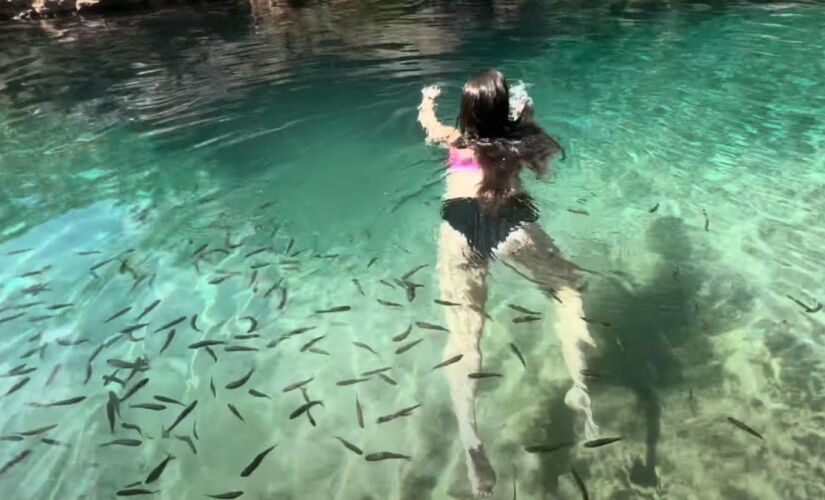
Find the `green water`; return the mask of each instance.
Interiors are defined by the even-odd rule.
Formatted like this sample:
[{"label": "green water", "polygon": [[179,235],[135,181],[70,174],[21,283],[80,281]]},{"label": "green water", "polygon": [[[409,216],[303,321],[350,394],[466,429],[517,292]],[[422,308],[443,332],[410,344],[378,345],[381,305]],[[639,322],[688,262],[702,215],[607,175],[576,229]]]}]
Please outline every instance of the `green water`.
[{"label": "green water", "polygon": [[[400,356],[393,338],[417,320],[443,324],[435,267],[443,154],[425,146],[415,116],[422,85],[441,83],[440,116],[452,123],[460,87],[472,72],[491,65],[528,84],[541,123],[561,139],[569,155],[548,180],[526,183],[542,208],[542,224],[576,263],[595,271],[584,294],[585,309],[598,343],[590,355],[594,412],[605,436],[623,436],[619,443],[596,449],[577,447],[543,455],[525,453],[524,446],[583,440],[581,424],[561,401],[569,385],[553,330],[554,311],[538,291],[503,265],[490,274],[489,322],[483,342],[484,368],[504,376],[482,387],[478,403],[480,432],[499,480],[493,498],[534,498],[581,498],[569,469],[576,468],[593,498],[813,499],[825,497],[825,366],[825,311],[807,313],[787,295],[812,306],[825,300],[825,226],[825,6],[819,3],[638,6],[631,4],[329,2],[300,8],[226,5],[0,26],[0,322],[0,394],[30,379],[0,404],[0,465],[24,457],[0,473],[0,499],[109,499],[132,482],[141,481],[169,453],[177,457],[150,488],[156,498],[185,499],[232,491],[260,499],[468,499],[470,492],[445,379],[430,368],[441,359],[445,336],[415,328],[409,339],[423,342]],[[169,437],[162,434],[184,407],[171,404],[160,412],[128,406],[155,401],[153,394],[199,404]],[[317,425],[288,415],[305,401],[299,390],[283,393],[284,386],[313,377],[306,394],[325,403],[311,411]],[[121,385],[102,379],[115,371],[108,359],[134,360],[143,355],[150,366]],[[115,432],[110,434],[106,411],[109,390],[121,395],[147,376],[150,382],[123,403]],[[412,456],[410,461],[367,462],[333,438],[338,435],[368,452],[391,451]],[[416,300],[385,284],[423,263]],[[349,387],[335,383],[387,365],[395,386],[379,378]],[[543,311],[541,322],[516,324],[509,303]],[[256,454],[278,444],[249,478],[239,475]],[[376,418],[421,403],[412,416],[377,425]],[[157,299],[162,301],[142,319],[131,341],[120,333]],[[763,442],[729,424],[730,415],[764,434]],[[224,340],[213,352],[186,347],[201,339]],[[98,446],[114,439],[141,439],[140,447]],[[152,332],[183,316],[163,354],[168,331]],[[86,399],[66,407],[31,406],[82,396]],[[225,387],[254,368],[251,380],[238,390]],[[366,428],[356,425],[355,394],[364,408]],[[314,311],[344,304],[352,311],[318,316]],[[105,342],[87,383],[88,358]],[[311,327],[309,331],[267,347],[289,331]],[[509,349],[511,341],[525,354],[526,370]],[[321,335],[320,353],[299,349]],[[239,340],[250,328],[254,317],[260,337]],[[33,437],[18,434],[54,424],[58,426]],[[119,426],[121,422],[137,423],[145,436]],[[173,435],[192,438],[197,454]],[[376,299],[402,303],[400,309],[383,307]],[[224,351],[243,344],[258,351]],[[351,344],[366,342],[377,354]]]}]

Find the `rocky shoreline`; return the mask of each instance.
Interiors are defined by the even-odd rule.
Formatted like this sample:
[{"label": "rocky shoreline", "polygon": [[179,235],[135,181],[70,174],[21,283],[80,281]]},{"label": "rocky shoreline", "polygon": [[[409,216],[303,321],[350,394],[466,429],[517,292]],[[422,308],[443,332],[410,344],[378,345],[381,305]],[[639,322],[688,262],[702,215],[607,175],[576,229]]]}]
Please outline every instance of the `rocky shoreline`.
[{"label": "rocky shoreline", "polygon": [[160,3],[174,3],[160,0],[0,0],[0,21],[12,19],[33,19],[54,17],[84,11],[122,10],[136,8],[145,8],[154,6]]}]

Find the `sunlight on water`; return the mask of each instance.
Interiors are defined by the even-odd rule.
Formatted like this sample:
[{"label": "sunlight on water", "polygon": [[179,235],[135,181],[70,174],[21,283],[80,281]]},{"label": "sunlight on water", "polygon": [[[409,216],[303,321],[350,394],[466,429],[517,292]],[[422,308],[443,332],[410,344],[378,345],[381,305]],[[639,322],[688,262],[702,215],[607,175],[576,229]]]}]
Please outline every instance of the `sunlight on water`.
[{"label": "sunlight on water", "polygon": [[[555,3],[315,3],[299,9],[278,2],[253,2],[249,8],[222,6],[0,25],[0,396],[0,499],[93,499],[148,490],[156,498],[180,499],[243,492],[243,498],[438,499],[472,496],[445,380],[438,369],[446,334],[420,325],[444,323],[435,270],[444,154],[426,147],[415,119],[420,87],[435,82],[444,86],[438,114],[452,124],[461,85],[472,72],[491,65],[528,84],[541,123],[564,143],[568,157],[546,182],[524,178],[542,208],[542,224],[570,257],[591,272],[583,297],[597,347],[590,354],[593,406],[604,436],[622,436],[621,442],[593,449],[577,446],[537,455],[524,447],[584,441],[582,425],[562,402],[569,383],[554,333],[555,314],[540,291],[504,265],[492,269],[483,368],[504,376],[482,383],[478,405],[480,433],[499,480],[493,498],[550,498],[580,498],[573,467],[593,498],[815,499],[825,497],[823,325],[825,238],[825,71],[823,35],[825,7],[816,3],[708,5],[581,7]],[[542,312],[540,322],[512,322],[519,315],[508,304]],[[416,268],[414,297],[395,280]],[[367,461],[364,456],[384,451],[406,455],[407,459]],[[174,456],[157,479],[144,483],[168,455]],[[123,399],[110,430],[110,398]],[[757,430],[763,440],[730,423],[729,416]],[[421,406],[387,422],[378,419],[417,405]],[[289,418],[309,400],[323,403]],[[255,468],[252,459],[274,445]],[[524,367],[509,344],[524,354]]]}]

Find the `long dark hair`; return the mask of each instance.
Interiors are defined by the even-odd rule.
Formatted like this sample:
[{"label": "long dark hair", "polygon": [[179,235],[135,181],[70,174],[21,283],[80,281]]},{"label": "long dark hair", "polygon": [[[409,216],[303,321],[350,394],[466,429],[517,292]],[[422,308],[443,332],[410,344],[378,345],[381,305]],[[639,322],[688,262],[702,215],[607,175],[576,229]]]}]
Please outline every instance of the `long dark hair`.
[{"label": "long dark hair", "polygon": [[495,203],[504,199],[511,194],[510,189],[514,180],[525,166],[541,177],[549,171],[549,161],[557,153],[565,154],[562,146],[533,121],[532,107],[526,106],[520,117],[510,119],[509,87],[502,73],[491,69],[477,74],[464,85],[458,120],[461,137],[453,143],[455,147],[473,149],[483,173],[483,179],[479,188],[479,197]]}]

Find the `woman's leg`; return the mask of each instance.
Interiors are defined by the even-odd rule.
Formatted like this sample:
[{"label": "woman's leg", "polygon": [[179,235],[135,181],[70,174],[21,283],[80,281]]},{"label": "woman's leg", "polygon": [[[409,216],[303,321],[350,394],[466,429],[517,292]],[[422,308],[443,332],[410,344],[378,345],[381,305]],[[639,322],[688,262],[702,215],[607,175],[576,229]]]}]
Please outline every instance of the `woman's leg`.
[{"label": "woman's leg", "polygon": [[457,419],[460,437],[466,454],[469,476],[475,495],[490,496],[496,481],[496,476],[486,456],[477,430],[475,402],[478,381],[467,376],[471,373],[480,371],[482,360],[480,341],[485,320],[484,311],[487,295],[486,283],[487,263],[473,254],[465,237],[446,223],[442,223],[440,232],[438,269],[441,300],[463,304],[444,308],[449,332],[449,337],[444,353],[444,361],[460,354],[461,360],[444,368],[449,383],[454,411]]},{"label": "woman's leg", "polygon": [[599,430],[592,416],[592,407],[583,373],[587,366],[584,351],[585,344],[595,347],[595,343],[589,331],[584,315],[582,300],[576,285],[581,275],[580,268],[563,257],[559,249],[538,224],[532,223],[514,232],[502,246],[500,255],[523,269],[529,279],[538,285],[543,292],[548,295],[557,306],[557,319],[556,330],[561,343],[563,358],[573,383],[572,387],[565,396],[565,402],[569,407],[583,413],[585,417],[585,434],[588,440],[597,438]]}]

